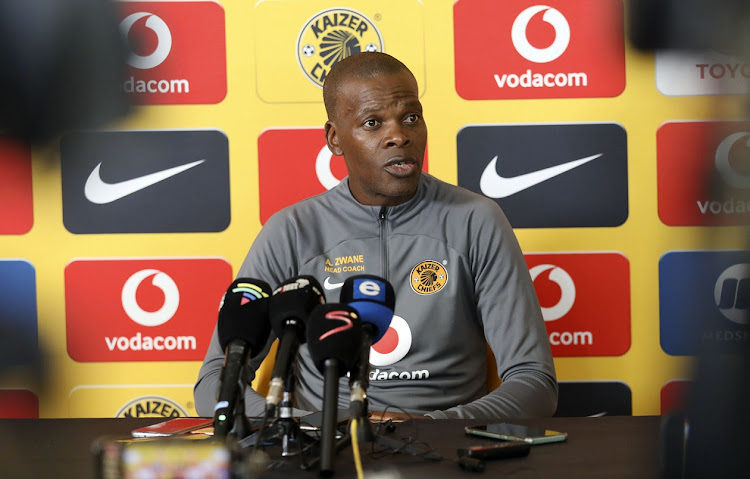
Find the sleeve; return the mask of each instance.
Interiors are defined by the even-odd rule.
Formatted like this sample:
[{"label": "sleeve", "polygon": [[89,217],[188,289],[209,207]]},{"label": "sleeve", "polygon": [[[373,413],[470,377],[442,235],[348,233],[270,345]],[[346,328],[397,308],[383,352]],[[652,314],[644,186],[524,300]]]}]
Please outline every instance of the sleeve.
[{"label": "sleeve", "polygon": [[477,228],[470,227],[470,260],[473,276],[477,314],[483,328],[486,339],[496,359],[498,374],[502,382],[500,386],[477,400],[442,411],[436,411],[426,414],[433,418],[470,418],[496,421],[516,418],[552,416],[557,408],[558,388],[550,345],[537,297],[522,253],[516,237],[504,214],[495,203],[472,214],[473,219],[479,219]]},{"label": "sleeve", "polygon": [[[265,281],[274,287],[286,279],[298,274],[298,263],[295,253],[295,237],[293,223],[285,215],[277,214],[272,216],[256,237],[236,277],[256,278]],[[219,342],[217,327],[215,327],[207,352],[200,368],[197,381],[194,387],[194,399],[198,415],[204,417],[213,417],[220,384],[220,376],[225,356]],[[252,389],[250,384],[255,377],[255,372],[267,355],[276,336],[272,333],[263,350],[250,358],[246,367],[245,410],[249,417],[263,416],[265,410],[265,398]],[[307,411],[295,410],[294,415],[305,415]]]}]

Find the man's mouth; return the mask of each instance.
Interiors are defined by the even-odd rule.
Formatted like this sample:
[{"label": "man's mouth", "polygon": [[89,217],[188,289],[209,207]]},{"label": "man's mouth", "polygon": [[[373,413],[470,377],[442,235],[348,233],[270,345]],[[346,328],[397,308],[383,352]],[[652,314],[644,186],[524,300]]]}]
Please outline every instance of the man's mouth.
[{"label": "man's mouth", "polygon": [[385,166],[386,171],[395,176],[400,177],[406,177],[412,174],[417,167],[417,163],[411,159],[401,158],[393,159],[387,162]]}]

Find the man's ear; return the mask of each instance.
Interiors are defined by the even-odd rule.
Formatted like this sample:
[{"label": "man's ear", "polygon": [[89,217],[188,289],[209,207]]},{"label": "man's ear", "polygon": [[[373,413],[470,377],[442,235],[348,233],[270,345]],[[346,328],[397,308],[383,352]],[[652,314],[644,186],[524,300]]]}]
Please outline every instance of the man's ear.
[{"label": "man's ear", "polygon": [[328,147],[333,154],[339,156],[343,155],[343,152],[338,142],[337,132],[335,124],[330,120],[329,120],[324,124],[326,140]]}]

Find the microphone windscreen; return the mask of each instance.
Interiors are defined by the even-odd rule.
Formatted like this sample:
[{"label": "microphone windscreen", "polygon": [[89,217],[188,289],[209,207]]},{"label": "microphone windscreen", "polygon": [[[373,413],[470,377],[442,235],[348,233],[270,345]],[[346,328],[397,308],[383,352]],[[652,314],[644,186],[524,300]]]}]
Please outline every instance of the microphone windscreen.
[{"label": "microphone windscreen", "polygon": [[352,370],[359,355],[359,348],[362,341],[361,323],[359,315],[355,309],[343,304],[328,303],[330,304],[319,305],[312,311],[307,326],[307,344],[312,360],[319,371],[324,374],[324,364],[327,359],[336,359],[340,365],[339,373],[340,377]]},{"label": "microphone windscreen", "polygon": [[218,321],[218,336],[221,347],[225,350],[228,344],[234,340],[240,340],[246,342],[254,355],[266,345],[271,329],[268,317],[269,300],[271,295],[271,287],[264,281],[248,278],[237,278],[229,287],[224,296],[220,307]]},{"label": "microphone windscreen", "polygon": [[278,337],[281,337],[288,321],[293,319],[296,323],[296,330],[301,344],[305,342],[305,324],[312,310],[317,306],[326,303],[322,288],[319,283],[314,277],[307,275],[300,275],[285,281],[274,291],[269,303],[269,315],[272,329]]},{"label": "microphone windscreen", "polygon": [[364,324],[374,326],[370,330],[372,333],[372,344],[376,343],[385,335],[388,330],[393,317],[393,310],[377,303],[362,301],[349,302],[349,306],[353,307],[360,315],[361,319]]},{"label": "microphone windscreen", "polygon": [[340,301],[351,306],[357,310],[363,323],[373,325],[376,331],[372,339],[373,344],[380,340],[386,333],[392,320],[395,304],[395,295],[392,285],[383,278],[373,275],[357,275],[346,279],[342,287],[340,295]]}]

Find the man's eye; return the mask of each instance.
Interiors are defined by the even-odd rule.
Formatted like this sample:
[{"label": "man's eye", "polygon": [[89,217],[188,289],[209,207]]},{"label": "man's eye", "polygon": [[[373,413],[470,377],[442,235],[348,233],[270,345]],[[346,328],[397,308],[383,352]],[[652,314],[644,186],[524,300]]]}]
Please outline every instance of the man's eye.
[{"label": "man's eye", "polygon": [[417,114],[411,114],[406,117],[406,121],[410,123],[413,123],[419,120],[419,115]]},{"label": "man's eye", "polygon": [[367,119],[364,123],[364,126],[369,127],[374,127],[378,124],[376,120],[372,119],[368,120]]}]

